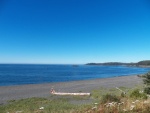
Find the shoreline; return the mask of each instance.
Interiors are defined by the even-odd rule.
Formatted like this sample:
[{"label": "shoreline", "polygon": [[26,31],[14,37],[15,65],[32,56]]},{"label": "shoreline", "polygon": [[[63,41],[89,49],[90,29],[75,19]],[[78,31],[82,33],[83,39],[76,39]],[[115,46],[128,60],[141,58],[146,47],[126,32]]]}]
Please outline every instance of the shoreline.
[{"label": "shoreline", "polygon": [[105,88],[125,87],[134,87],[135,85],[139,85],[143,83],[142,79],[138,77],[136,76],[138,75],[130,75],[126,76],[120,76],[109,78],[105,78],[89,80],[72,81],[66,82],[49,83],[37,84],[17,85],[9,86],[0,86],[0,104],[3,104],[10,100],[15,100],[28,98],[37,97],[49,97],[51,96],[50,92],[51,88],[53,88],[57,91],[62,92],[87,92],[91,93],[94,89],[98,89],[102,87]]},{"label": "shoreline", "polygon": [[79,80],[63,81],[61,83],[60,81],[56,82],[49,82],[35,83],[23,84],[19,84],[5,85],[0,85],[0,87],[7,87],[20,86],[33,85],[46,84],[53,84],[62,83],[73,82],[86,81],[96,80],[101,79],[107,79],[119,77],[132,76],[136,76],[141,75],[143,74],[135,74],[131,75],[118,75],[110,77],[105,77],[107,78],[103,77],[105,78],[94,78]]}]

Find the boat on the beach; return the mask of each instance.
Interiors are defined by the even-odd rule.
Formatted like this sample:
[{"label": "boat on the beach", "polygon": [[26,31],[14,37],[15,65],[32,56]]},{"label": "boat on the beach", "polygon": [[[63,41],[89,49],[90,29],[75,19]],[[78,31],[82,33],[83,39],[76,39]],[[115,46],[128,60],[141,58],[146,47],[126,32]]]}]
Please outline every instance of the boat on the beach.
[{"label": "boat on the beach", "polygon": [[50,94],[57,95],[68,95],[81,96],[90,96],[90,93],[69,93],[61,92],[57,92],[53,89],[52,88],[50,92],[52,93]]}]

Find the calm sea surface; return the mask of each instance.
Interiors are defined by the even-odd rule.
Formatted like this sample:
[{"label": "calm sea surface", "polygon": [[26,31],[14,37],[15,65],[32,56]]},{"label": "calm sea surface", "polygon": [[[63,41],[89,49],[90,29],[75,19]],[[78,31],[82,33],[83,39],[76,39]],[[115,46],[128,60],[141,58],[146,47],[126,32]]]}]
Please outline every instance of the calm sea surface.
[{"label": "calm sea surface", "polygon": [[0,64],[0,86],[18,85],[25,84],[36,84],[41,83],[58,82],[71,81],[82,80],[86,80],[100,78],[107,78],[111,77],[122,76],[138,74],[142,74],[147,72],[150,71],[150,68],[142,68],[134,67],[116,66],[96,66],[80,65],[76,66],[70,65],[32,65],[14,64]]}]

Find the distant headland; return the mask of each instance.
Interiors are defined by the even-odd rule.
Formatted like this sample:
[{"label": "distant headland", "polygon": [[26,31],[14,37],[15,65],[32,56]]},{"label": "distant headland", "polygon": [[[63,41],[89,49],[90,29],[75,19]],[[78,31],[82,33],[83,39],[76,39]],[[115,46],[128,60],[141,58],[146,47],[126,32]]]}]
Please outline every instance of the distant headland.
[{"label": "distant headland", "polygon": [[144,61],[140,61],[136,63],[131,63],[133,62],[129,63],[117,62],[112,62],[98,63],[88,63],[85,65],[105,65],[109,66],[107,65],[113,66],[117,66],[121,65],[126,66],[130,66],[143,67],[150,67],[150,60],[142,60]]}]

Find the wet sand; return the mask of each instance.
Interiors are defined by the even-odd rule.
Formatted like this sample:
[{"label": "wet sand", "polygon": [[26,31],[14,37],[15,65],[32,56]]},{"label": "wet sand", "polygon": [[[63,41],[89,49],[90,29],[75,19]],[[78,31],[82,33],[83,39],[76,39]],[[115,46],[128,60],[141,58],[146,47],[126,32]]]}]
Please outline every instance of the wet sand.
[{"label": "wet sand", "polygon": [[110,78],[101,79],[87,80],[80,81],[64,82],[55,83],[37,84],[24,85],[10,86],[0,86],[0,104],[3,104],[10,100],[15,100],[27,98],[36,97],[50,97],[51,94],[50,93],[51,88],[53,88],[57,91],[62,92],[81,92],[79,91],[86,92],[92,92],[92,90],[97,89],[103,87],[103,88],[107,88],[124,87],[132,87],[136,85],[142,84],[142,79],[134,75],[130,75],[132,76],[126,76]]}]

